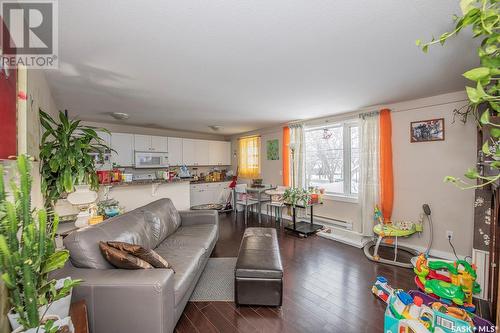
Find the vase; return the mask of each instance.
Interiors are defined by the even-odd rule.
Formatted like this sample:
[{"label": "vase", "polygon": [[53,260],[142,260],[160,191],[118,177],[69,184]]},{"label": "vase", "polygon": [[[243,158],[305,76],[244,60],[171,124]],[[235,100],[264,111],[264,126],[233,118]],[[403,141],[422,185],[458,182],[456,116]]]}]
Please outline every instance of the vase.
[{"label": "vase", "polygon": [[75,226],[79,228],[85,227],[88,225],[88,221],[91,216],[91,208],[98,198],[98,194],[90,189],[90,185],[75,185],[75,191],[69,194],[67,197],[68,202],[77,207],[80,211],[75,222]]}]

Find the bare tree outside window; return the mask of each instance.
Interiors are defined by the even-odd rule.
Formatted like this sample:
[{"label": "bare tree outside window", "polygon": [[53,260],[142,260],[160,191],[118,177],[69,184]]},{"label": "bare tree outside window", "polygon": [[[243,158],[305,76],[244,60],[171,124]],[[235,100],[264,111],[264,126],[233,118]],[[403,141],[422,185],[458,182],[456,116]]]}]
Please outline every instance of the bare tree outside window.
[{"label": "bare tree outside window", "polygon": [[359,129],[357,125],[341,123],[319,128],[310,129],[305,131],[305,182],[307,186],[314,187],[325,188],[327,194],[357,195],[358,191],[359,175]]}]

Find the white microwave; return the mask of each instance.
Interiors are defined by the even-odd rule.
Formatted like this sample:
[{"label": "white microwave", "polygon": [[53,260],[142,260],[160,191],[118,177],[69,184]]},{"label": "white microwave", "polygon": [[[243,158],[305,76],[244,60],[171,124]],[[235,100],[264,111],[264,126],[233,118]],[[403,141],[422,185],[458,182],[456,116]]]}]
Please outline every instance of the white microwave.
[{"label": "white microwave", "polygon": [[163,168],[169,166],[168,161],[168,153],[164,152],[149,152],[135,151],[135,168]]}]

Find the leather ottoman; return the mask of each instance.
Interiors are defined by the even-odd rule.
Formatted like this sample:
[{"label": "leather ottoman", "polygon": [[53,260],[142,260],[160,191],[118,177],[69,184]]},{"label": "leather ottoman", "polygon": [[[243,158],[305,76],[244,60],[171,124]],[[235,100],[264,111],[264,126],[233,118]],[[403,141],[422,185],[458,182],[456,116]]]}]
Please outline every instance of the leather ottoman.
[{"label": "leather ottoman", "polygon": [[282,306],[283,278],[283,272],[276,230],[272,228],[246,228],[240,247],[238,257],[235,269],[235,301],[237,305],[249,305]]}]

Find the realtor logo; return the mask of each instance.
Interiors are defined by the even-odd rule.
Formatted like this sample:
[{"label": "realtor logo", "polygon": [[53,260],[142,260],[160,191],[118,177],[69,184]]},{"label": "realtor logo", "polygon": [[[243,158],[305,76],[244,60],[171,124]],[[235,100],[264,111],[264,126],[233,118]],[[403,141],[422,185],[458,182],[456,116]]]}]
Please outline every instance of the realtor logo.
[{"label": "realtor logo", "polygon": [[1,28],[1,38],[2,52],[1,59],[3,67],[16,67],[20,65],[32,68],[57,68],[58,40],[57,17],[57,3],[55,0],[11,1],[4,1],[0,0],[1,6],[1,14],[4,24],[0,24]]}]

